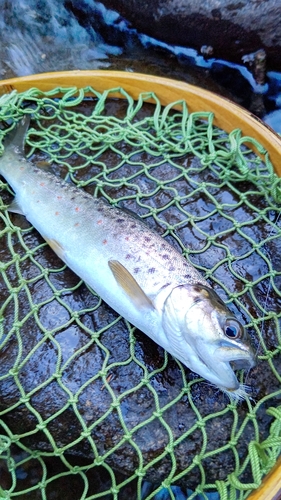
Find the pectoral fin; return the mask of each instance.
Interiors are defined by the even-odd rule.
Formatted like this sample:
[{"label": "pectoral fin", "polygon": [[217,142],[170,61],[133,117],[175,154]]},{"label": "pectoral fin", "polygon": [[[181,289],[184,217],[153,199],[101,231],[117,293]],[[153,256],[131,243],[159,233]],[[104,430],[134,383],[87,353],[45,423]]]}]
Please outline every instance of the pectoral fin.
[{"label": "pectoral fin", "polygon": [[57,240],[48,238],[43,236],[45,240],[55,253],[63,260],[64,260],[65,253],[65,249],[63,247]]},{"label": "pectoral fin", "polygon": [[151,300],[147,296],[131,274],[119,261],[114,260],[110,260],[108,263],[111,270],[117,282],[129,297],[134,304],[138,308],[144,308],[155,309],[153,304]]}]

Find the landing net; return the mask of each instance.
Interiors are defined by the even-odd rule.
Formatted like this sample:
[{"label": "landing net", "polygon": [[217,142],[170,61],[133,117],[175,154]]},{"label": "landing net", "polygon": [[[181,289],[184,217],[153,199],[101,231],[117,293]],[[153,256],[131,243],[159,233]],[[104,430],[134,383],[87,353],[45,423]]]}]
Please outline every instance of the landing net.
[{"label": "landing net", "polygon": [[[249,385],[251,398],[237,404],[186,368],[112,311],[56,257],[44,241],[22,216],[6,212],[13,195],[5,180],[1,180],[0,277],[0,498],[42,499],[61,498],[119,500],[123,499],[183,498],[196,499],[219,498],[223,500],[245,499],[260,484],[263,477],[274,465],[281,449],[281,338],[280,334],[281,300],[281,221],[280,217],[281,187],[267,153],[258,142],[236,130],[228,134],[214,126],[212,112],[188,113],[188,103],[179,101],[163,108],[155,94],[142,93],[136,102],[121,88],[100,94],[90,87],[84,89],[68,88],[43,93],[37,89],[2,96],[0,100],[1,138],[27,113],[32,117],[25,154],[35,163],[50,162],[53,172],[94,195],[134,211],[182,252],[205,277],[240,320],[246,324],[259,358],[256,369],[239,377]],[[123,99],[113,99],[117,91]]]}]

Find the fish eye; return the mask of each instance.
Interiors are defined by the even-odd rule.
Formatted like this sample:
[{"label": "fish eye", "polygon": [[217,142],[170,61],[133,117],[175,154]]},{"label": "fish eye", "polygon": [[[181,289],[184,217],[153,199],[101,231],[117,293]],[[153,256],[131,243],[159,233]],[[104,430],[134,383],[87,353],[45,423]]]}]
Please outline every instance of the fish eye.
[{"label": "fish eye", "polygon": [[236,320],[235,319],[227,318],[225,322],[224,328],[224,332],[228,338],[232,339],[236,339],[241,338],[241,337],[243,333],[243,328],[241,324]]}]

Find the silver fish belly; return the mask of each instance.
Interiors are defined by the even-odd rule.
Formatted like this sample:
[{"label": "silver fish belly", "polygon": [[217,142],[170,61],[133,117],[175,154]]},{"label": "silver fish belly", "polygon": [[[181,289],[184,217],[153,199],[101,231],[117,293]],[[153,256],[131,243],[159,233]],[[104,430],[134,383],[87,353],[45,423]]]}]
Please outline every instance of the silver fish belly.
[{"label": "silver fish belly", "polygon": [[28,125],[27,119],[23,121],[17,128],[15,137],[6,145],[4,153],[0,160],[0,174],[4,176],[17,195],[9,210],[23,214],[38,231],[62,260],[89,285],[116,311],[191,369],[214,384],[234,398],[246,397],[244,386],[239,383],[233,369],[238,368],[250,369],[255,363],[255,357],[246,331],[196,269],[172,246],[140,220],[119,208],[114,207],[38,168],[23,158],[23,144]]}]

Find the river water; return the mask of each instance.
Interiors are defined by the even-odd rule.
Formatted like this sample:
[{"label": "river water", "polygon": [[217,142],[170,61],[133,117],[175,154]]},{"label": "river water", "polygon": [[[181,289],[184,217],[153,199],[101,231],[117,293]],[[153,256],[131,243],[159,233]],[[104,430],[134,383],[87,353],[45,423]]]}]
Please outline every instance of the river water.
[{"label": "river water", "polygon": [[0,20],[0,75],[4,78],[53,71],[80,69],[118,69],[166,76],[204,87],[234,100],[262,118],[278,132],[281,132],[281,74],[274,71],[268,72],[262,84],[256,83],[248,65],[241,61],[240,65],[202,55],[192,48],[171,46],[138,32],[116,12],[106,9],[103,4],[92,0],[85,0],[78,3],[59,0],[22,0],[16,3],[9,0],[4,3]]}]

